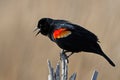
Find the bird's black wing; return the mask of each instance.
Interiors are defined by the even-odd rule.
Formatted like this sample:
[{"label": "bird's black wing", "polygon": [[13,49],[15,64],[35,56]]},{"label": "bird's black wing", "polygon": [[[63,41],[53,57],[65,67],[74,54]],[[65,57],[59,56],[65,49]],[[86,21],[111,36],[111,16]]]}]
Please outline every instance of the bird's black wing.
[{"label": "bird's black wing", "polygon": [[[81,40],[85,40],[87,43],[87,41],[90,42],[99,42],[97,36],[93,33],[86,29],[78,25],[70,23],[69,21],[63,20],[57,20],[53,21],[57,24],[52,25],[54,26],[54,29],[58,29],[63,27],[64,29],[64,27],[72,31],[74,35],[75,35],[81,38]],[[53,40],[55,39],[51,38],[52,41],[55,41]]]},{"label": "bird's black wing", "polygon": [[73,29],[72,29],[76,34],[81,36],[87,40],[95,42],[99,42],[97,36],[93,33],[86,29],[78,25],[70,23],[67,23],[73,26],[75,28]]}]

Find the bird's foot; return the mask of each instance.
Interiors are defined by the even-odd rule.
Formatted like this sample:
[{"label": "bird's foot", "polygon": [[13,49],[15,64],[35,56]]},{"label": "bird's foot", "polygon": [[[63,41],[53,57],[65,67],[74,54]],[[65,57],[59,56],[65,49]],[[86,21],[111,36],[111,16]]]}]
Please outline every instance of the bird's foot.
[{"label": "bird's foot", "polygon": [[69,63],[69,62],[68,58],[70,57],[65,54],[67,51],[63,50],[62,51],[60,54],[60,60],[63,60],[61,59],[67,60],[67,63]]}]

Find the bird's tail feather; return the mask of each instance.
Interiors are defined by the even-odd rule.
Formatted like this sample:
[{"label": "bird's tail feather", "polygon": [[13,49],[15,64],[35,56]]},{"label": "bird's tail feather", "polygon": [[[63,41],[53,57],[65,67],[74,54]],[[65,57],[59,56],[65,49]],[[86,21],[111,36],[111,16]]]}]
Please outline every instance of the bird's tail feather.
[{"label": "bird's tail feather", "polygon": [[95,52],[96,53],[97,53],[102,56],[114,67],[115,67],[115,65],[113,61],[104,53],[98,44],[96,45],[97,49],[93,48],[92,48]]},{"label": "bird's tail feather", "polygon": [[103,52],[102,56],[114,67],[115,67],[115,65],[113,61],[105,54]]}]

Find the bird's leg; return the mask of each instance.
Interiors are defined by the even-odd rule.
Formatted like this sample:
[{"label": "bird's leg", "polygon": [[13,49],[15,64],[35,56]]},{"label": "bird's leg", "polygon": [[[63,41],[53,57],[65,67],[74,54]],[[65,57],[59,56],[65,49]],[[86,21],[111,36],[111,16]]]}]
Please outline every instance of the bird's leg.
[{"label": "bird's leg", "polygon": [[68,58],[75,52],[71,52],[67,57]]},{"label": "bird's leg", "polygon": [[60,61],[63,57],[64,58],[68,61],[66,62],[69,63],[68,57],[70,57],[65,54],[65,53],[69,51],[62,50],[61,54],[60,55]]}]

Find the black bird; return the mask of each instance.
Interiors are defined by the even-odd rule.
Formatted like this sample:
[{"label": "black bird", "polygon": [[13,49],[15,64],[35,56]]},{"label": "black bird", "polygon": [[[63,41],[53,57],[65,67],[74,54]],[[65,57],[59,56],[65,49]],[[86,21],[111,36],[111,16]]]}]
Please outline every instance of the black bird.
[{"label": "black bird", "polygon": [[38,33],[35,35],[38,35],[40,33],[45,36],[48,36],[50,40],[54,42],[62,49],[63,49],[65,55],[66,52],[71,52],[71,53],[68,57],[74,53],[80,52],[82,51],[86,52],[90,52],[98,54],[102,56],[113,66],[115,66],[115,65],[110,58],[106,55],[105,54],[102,50],[98,43],[99,42],[97,36],[93,33],[86,29],[80,26],[69,22],[70,21],[62,20],[57,20],[49,18],[43,18],[39,20],[38,25],[36,30],[39,29]]}]

